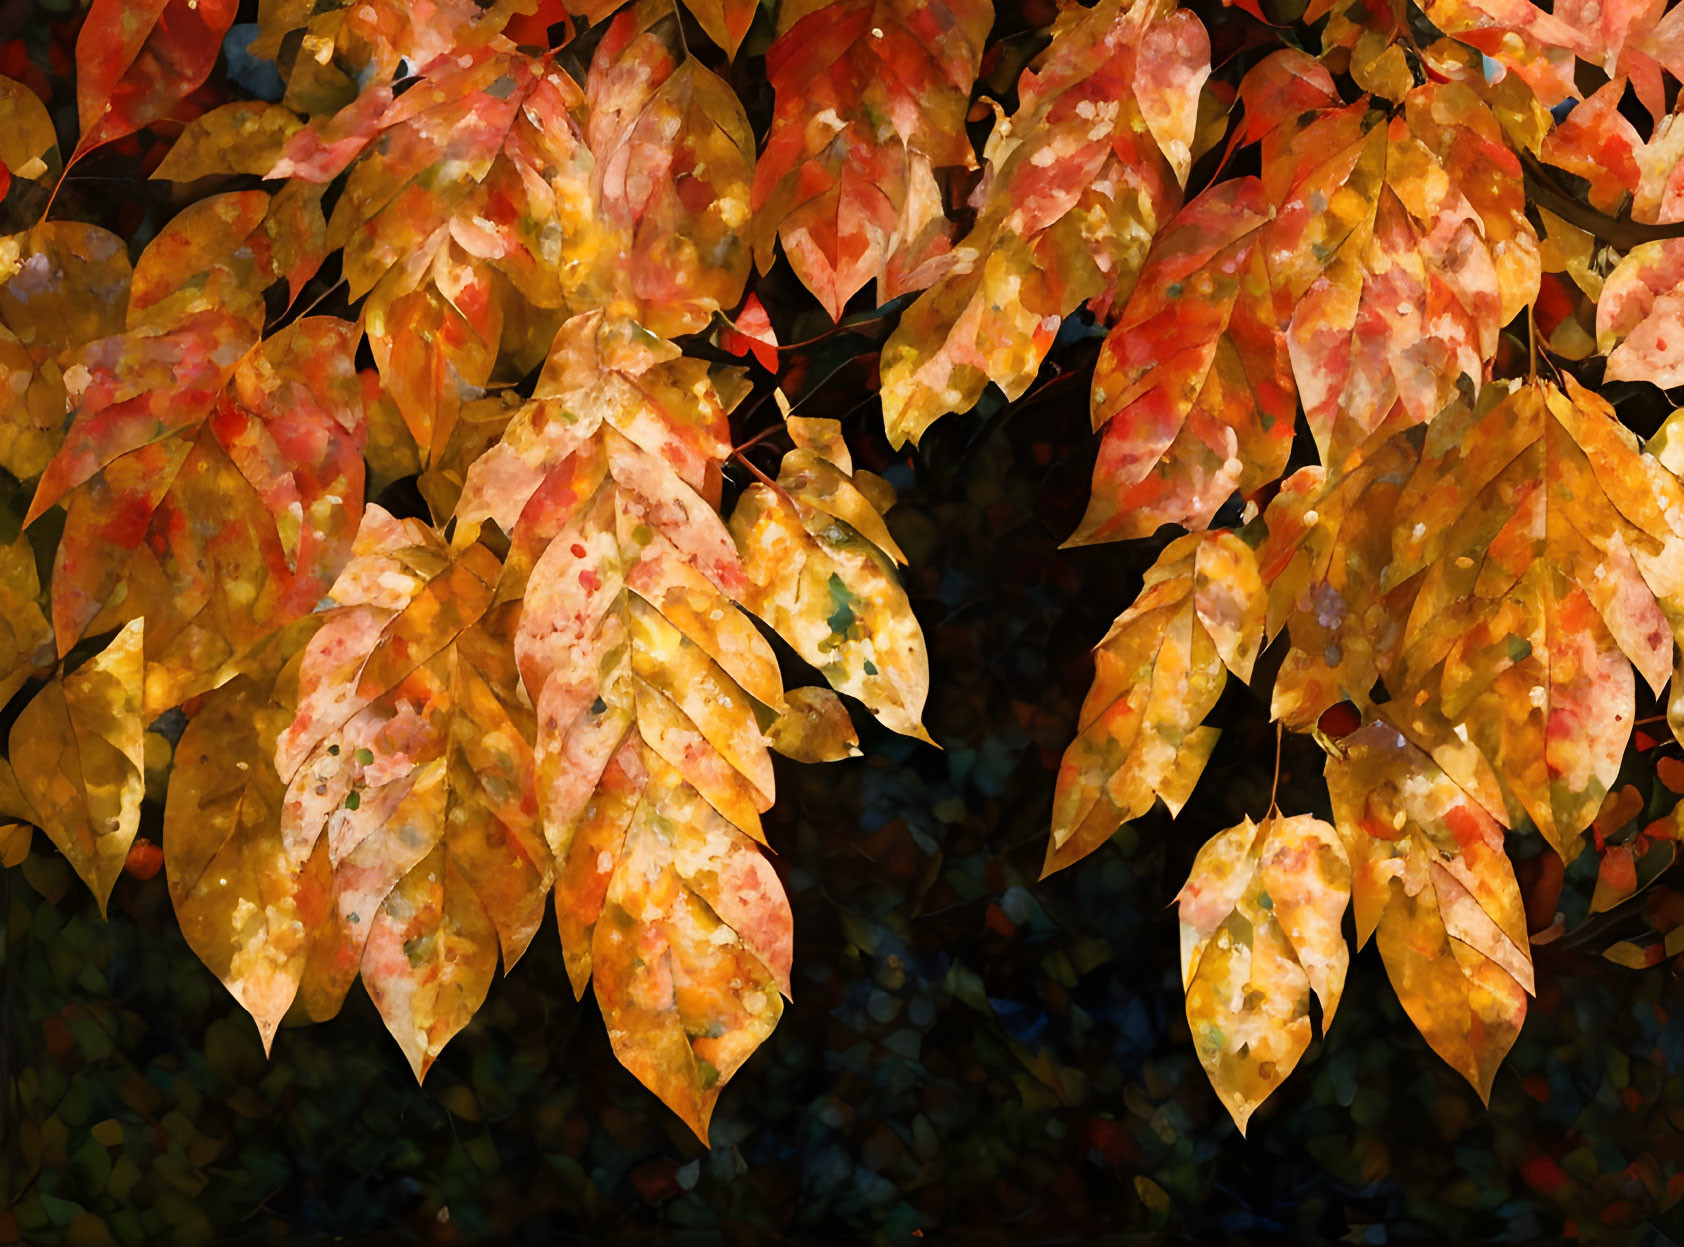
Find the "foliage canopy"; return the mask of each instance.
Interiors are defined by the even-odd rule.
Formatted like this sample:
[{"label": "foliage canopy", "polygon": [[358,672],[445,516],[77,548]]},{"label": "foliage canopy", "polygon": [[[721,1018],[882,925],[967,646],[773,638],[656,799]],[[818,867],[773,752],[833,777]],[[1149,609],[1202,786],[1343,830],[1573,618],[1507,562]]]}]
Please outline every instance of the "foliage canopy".
[{"label": "foliage canopy", "polygon": [[[998,21],[986,0],[582,3],[263,4],[249,24],[227,0],[93,0],[75,41],[75,142],[30,81],[1,79],[0,365],[11,393],[0,427],[8,504],[0,566],[9,747],[0,782],[6,863],[21,861],[38,826],[99,898],[150,860],[141,825],[161,805],[161,856],[183,935],[271,1041],[285,1018],[331,1018],[359,978],[419,1078],[535,938],[552,895],[571,989],[595,994],[617,1057],[703,1139],[723,1086],[774,1029],[791,988],[793,917],[761,823],[775,799],[773,753],[817,764],[860,752],[847,697],[888,731],[927,744],[928,649],[902,581],[890,482],[854,460],[867,435],[800,409],[832,379],[808,375],[814,342],[858,338],[864,414],[880,403],[891,475],[938,424],[1088,387],[1097,446],[1090,500],[1068,543],[1160,542],[1139,594],[1097,644],[1093,682],[1058,774],[1045,870],[1068,867],[1158,805],[1179,813],[1219,744],[1210,716],[1233,676],[1326,753],[1326,807],[1263,812],[1209,838],[1180,894],[1181,968],[1194,1050],[1240,1129],[1333,1018],[1347,979],[1346,907],[1425,1039],[1486,1098],[1536,989],[1531,949],[1562,934],[1554,901],[1523,897],[1504,836],[1534,829],[1566,865],[1590,842],[1601,860],[1595,912],[1627,904],[1671,866],[1684,815],[1620,780],[1650,698],[1684,742],[1684,450],[1664,390],[1684,383],[1684,18],[1657,5],[1242,3],[1234,10],[1106,0]],[[140,235],[88,223],[84,170],[100,163],[170,185],[172,212]],[[1606,955],[1641,966],[1684,951],[1683,907],[1657,888],[1644,932]],[[244,90],[222,100],[204,84],[239,61]]]}]

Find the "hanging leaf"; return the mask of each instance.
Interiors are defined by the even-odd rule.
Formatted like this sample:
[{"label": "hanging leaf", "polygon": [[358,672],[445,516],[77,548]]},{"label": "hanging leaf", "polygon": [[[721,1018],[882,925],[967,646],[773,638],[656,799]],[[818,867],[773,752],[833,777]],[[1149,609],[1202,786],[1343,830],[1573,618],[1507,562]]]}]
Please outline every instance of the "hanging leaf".
[{"label": "hanging leaf", "polygon": [[1498,1066],[1518,1035],[1534,985],[1523,904],[1497,823],[1423,751],[1383,719],[1343,738],[1343,755],[1328,758],[1327,777],[1337,825],[1351,862],[1352,892],[1359,948],[1374,936],[1399,1001],[1431,1047],[1488,1101]]},{"label": "hanging leaf", "polygon": [[520,600],[513,641],[522,685],[536,712],[536,788],[545,833],[557,863],[556,905],[566,964],[576,993],[593,984],[618,1057],[705,1141],[712,1108],[725,1082],[775,1025],[789,987],[791,919],[783,888],[760,851],[760,813],[773,802],[773,772],[754,704],[781,711],[784,703],[775,657],[739,606],[750,585],[717,508],[721,466],[729,449],[727,411],[740,389],[637,327],[590,314],[564,325],[530,404],[518,411],[498,443],[471,466],[457,510],[458,547],[490,519],[509,536],[510,551],[496,592],[500,601]]},{"label": "hanging leaf", "polygon": [[928,741],[920,720],[929,685],[928,655],[921,631],[893,566],[902,556],[884,524],[880,506],[860,488],[835,421],[797,418],[786,422],[796,447],[784,458],[776,485],[763,482],[745,489],[731,517],[731,531],[741,552],[749,584],[744,602],[839,692],[858,698],[887,728]]},{"label": "hanging leaf", "polygon": [[950,248],[952,232],[933,170],[945,167],[975,168],[975,158],[963,126],[993,12],[989,0],[919,5],[903,0],[839,0],[834,3],[785,4],[779,10],[778,36],[767,54],[766,72],[775,94],[774,115],[753,188],[756,251],[761,272],[769,271],[779,239],[797,275],[837,321],[849,297],[874,280],[878,305],[925,284],[925,269]]},{"label": "hanging leaf", "polygon": [[1350,957],[1339,925],[1351,894],[1350,866],[1335,828],[1311,816],[1270,816],[1259,826],[1248,819],[1210,839],[1200,850],[1180,895],[1181,962],[1188,1023],[1202,1065],[1243,1136],[1251,1114],[1289,1075],[1310,1044],[1309,1000],[1312,989],[1321,1003],[1324,1034],[1337,1008]]},{"label": "hanging leaf", "polygon": [[139,825],[144,769],[142,704],[142,621],[135,620],[118,633],[111,643],[76,671],[50,679],[23,710],[11,728],[8,751],[22,793],[38,816],[41,827],[92,891],[103,913]]},{"label": "hanging leaf", "polygon": [[1148,262],[1101,352],[1092,388],[1094,425],[1104,430],[1088,511],[1070,544],[1146,536],[1168,522],[1201,531],[1235,490],[1248,495],[1282,475],[1291,448],[1297,404],[1282,327],[1276,311],[1260,232],[1273,215],[1260,180],[1249,178],[1224,182],[1189,204],[1159,236]]},{"label": "hanging leaf", "polygon": [[1635,714],[1633,663],[1657,694],[1670,676],[1675,630],[1684,625],[1684,600],[1674,574],[1684,516],[1684,488],[1641,450],[1604,402],[1569,380],[1566,391],[1548,383],[1488,387],[1475,407],[1453,406],[1429,426],[1419,465],[1398,499],[1388,586],[1425,572],[1401,638],[1397,690],[1424,714],[1439,715],[1488,759],[1505,787],[1510,820],[1526,816],[1568,858],[1614,781]]},{"label": "hanging leaf", "polygon": [[177,105],[209,76],[239,5],[234,0],[92,0],[76,42],[77,100],[81,134],[74,157],[166,118]]},{"label": "hanging leaf", "polygon": [[1197,17],[1163,0],[1144,0],[1125,8],[1120,0],[1104,0],[1092,9],[1068,9],[1054,28],[1052,43],[1019,81],[1017,112],[998,121],[985,149],[983,178],[972,198],[977,223],[952,252],[944,275],[906,310],[883,350],[881,386],[885,426],[894,446],[917,440],[943,414],[970,410],[991,381],[1013,400],[1032,382],[1064,318],[1090,300],[1100,312],[1127,295],[1157,229],[1176,210],[1190,165],[1198,91],[1209,72],[1209,40]]},{"label": "hanging leaf", "polygon": [[1058,774],[1052,833],[1042,877],[1076,862],[1105,843],[1120,826],[1147,813],[1161,797],[1173,816],[1188,800],[1220,733],[1203,722],[1225,687],[1227,671],[1248,680],[1262,641],[1266,601],[1252,549],[1231,532],[1184,536],[1168,545],[1147,574],[1139,597],[1115,622],[1095,651],[1096,675],[1080,712],[1077,737],[1065,752]]}]

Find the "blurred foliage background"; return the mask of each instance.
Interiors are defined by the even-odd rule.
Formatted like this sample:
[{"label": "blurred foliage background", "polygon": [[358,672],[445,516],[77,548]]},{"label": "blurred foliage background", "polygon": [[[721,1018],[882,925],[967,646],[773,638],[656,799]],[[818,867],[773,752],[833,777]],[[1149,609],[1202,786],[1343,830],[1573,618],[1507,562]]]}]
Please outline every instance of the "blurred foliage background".
[{"label": "blurred foliage background", "polygon": [[[1183,1021],[1173,898],[1204,838],[1267,805],[1277,752],[1265,701],[1233,682],[1215,718],[1226,734],[1193,800],[1173,824],[1160,809],[1075,868],[1039,883],[1055,769],[1092,672],[1088,651],[1137,590],[1154,543],[1059,551],[1083,510],[1095,447],[1085,409],[1094,327],[1072,319],[1042,385],[1008,411],[993,396],[972,416],[941,421],[914,459],[889,455],[870,392],[882,317],[830,334],[791,284],[780,308],[775,275],[758,287],[776,322],[820,341],[793,356],[781,381],[809,414],[843,417],[859,459],[903,491],[889,524],[912,561],[907,581],[932,648],[931,750],[857,719],[867,757],[825,768],[778,764],[779,802],[766,824],[797,917],[796,991],[780,1027],[723,1095],[708,1151],[614,1060],[593,1003],[572,1002],[552,923],[419,1088],[359,986],[333,1023],[283,1028],[267,1061],[252,1023],[180,940],[162,876],[125,875],[106,920],[43,835],[0,880],[0,1243],[103,1245],[355,1242],[892,1242],[912,1237],[1019,1243],[1670,1243],[1684,1238],[1684,1002],[1678,958],[1642,965],[1641,943],[1676,922],[1678,867],[1663,866],[1646,892],[1591,917],[1599,855],[1586,852],[1560,879],[1533,836],[1513,843],[1538,930],[1562,914],[1561,937],[1538,948],[1539,996],[1487,1107],[1419,1039],[1394,1001],[1373,948],[1358,956],[1336,1026],[1239,1138],[1199,1070]],[[138,135],[80,166],[54,211],[106,224],[141,244],[170,213],[169,188],[143,182],[157,139]],[[76,19],[61,3],[0,4],[0,71],[46,90],[67,134],[75,130],[67,75]],[[1673,807],[1684,767],[1665,743],[1628,760],[1629,800],[1610,844]],[[1281,808],[1326,814],[1316,746],[1289,738],[1280,767]],[[159,722],[144,835],[157,842],[161,770],[180,723]],[[260,91],[264,67],[230,63],[199,103]],[[411,482],[397,482],[379,500],[402,513],[420,508]],[[0,508],[16,524],[28,494],[3,481]],[[1645,433],[1665,413],[1621,410]]]}]

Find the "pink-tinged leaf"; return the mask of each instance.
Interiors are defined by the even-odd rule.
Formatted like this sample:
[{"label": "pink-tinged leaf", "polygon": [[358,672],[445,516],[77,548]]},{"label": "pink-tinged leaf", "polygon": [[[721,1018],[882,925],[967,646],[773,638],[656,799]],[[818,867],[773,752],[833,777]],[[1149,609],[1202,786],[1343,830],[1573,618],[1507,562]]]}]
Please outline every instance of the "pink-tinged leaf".
[{"label": "pink-tinged leaf", "polygon": [[1267,262],[1280,300],[1292,308],[1287,343],[1303,406],[1325,464],[1335,472],[1399,405],[1418,423],[1431,418],[1456,394],[1460,378],[1480,385],[1502,326],[1535,298],[1541,276],[1537,239],[1527,217],[1520,168],[1491,112],[1465,84],[1447,83],[1416,87],[1387,126],[1371,123],[1368,101],[1307,115],[1271,131],[1262,141],[1263,182],[1277,215],[1265,232]]},{"label": "pink-tinged leaf", "polygon": [[614,262],[620,289],[637,302],[639,321],[653,333],[667,337],[701,330],[715,311],[738,304],[751,267],[750,197],[754,168],[754,137],[740,101],[727,84],[684,52],[676,13],[662,0],[644,0],[615,19],[594,53],[586,88],[589,111],[586,140],[596,163],[590,185],[599,224],[619,231],[623,241]]},{"label": "pink-tinged leaf", "polygon": [[1434,0],[1426,5],[1427,17],[1441,30],[1473,46],[1522,78],[1545,107],[1552,107],[1576,94],[1575,59],[1584,61],[1617,82],[1628,79],[1642,104],[1657,121],[1668,112],[1662,71],[1677,79],[1684,78],[1684,14],[1644,0],[1563,0],[1547,11],[1523,0]]},{"label": "pink-tinged leaf", "polygon": [[[984,175],[972,198],[977,224],[949,255],[943,276],[905,311],[882,352],[881,385],[886,430],[894,446],[916,440],[941,415],[970,410],[991,381],[1014,400],[1031,384],[1063,318],[1087,301],[1103,319],[1114,302],[1127,295],[1158,226],[1180,206],[1177,164],[1192,147],[1194,102],[1166,96],[1171,89],[1196,95],[1208,70],[1208,39],[1200,25],[1163,0],[1145,0],[1125,10],[1119,0],[1105,0],[1091,9],[1069,8],[1054,27],[1052,42],[1019,81],[1017,112],[998,122],[984,152]],[[1179,40],[1172,55],[1163,49],[1162,25]],[[1165,54],[1164,65],[1147,55],[1148,46]]]},{"label": "pink-tinged leaf", "polygon": [[1373,436],[1353,469],[1335,476],[1318,467],[1302,468],[1286,480],[1262,517],[1268,533],[1257,552],[1262,577],[1269,588],[1269,637],[1288,627],[1291,643],[1274,680],[1270,715],[1295,731],[1313,730],[1324,712],[1342,700],[1365,706],[1377,680],[1390,673],[1391,662],[1419,582],[1411,577],[1387,588],[1382,581],[1392,557],[1394,515],[1399,494],[1418,461],[1419,450],[1406,432],[1412,422],[1400,411]]},{"label": "pink-tinged leaf", "polygon": [[1610,380],[1647,381],[1667,389],[1684,383],[1684,240],[1668,239],[1638,244],[1620,260],[1605,282],[1596,309],[1597,348],[1608,355],[1606,378]]},{"label": "pink-tinged leaf", "polygon": [[1609,82],[1578,104],[1563,122],[1544,137],[1539,154],[1544,161],[1586,180],[1590,203],[1605,213],[1618,214],[1627,196],[1637,193],[1642,179],[1639,160],[1644,144],[1634,126],[1618,110],[1625,84],[1618,80]]}]

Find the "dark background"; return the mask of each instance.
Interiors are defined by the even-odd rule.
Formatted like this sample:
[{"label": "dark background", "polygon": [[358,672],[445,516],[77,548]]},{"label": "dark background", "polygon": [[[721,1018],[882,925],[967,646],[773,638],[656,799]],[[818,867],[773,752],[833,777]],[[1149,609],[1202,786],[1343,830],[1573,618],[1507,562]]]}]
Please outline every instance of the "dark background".
[{"label": "dark background", "polygon": [[[1240,1139],[1198,1068],[1183,1021],[1173,897],[1202,841],[1267,804],[1276,750],[1264,695],[1232,682],[1215,717],[1226,733],[1195,797],[1175,822],[1158,810],[1073,869],[1039,883],[1055,768],[1092,671],[1088,651],[1133,595],[1160,542],[1060,552],[1084,505],[1093,453],[1085,397],[1095,338],[1080,318],[1069,325],[1040,386],[1008,411],[994,394],[973,414],[941,421],[913,462],[882,444],[871,389],[872,354],[892,322],[881,317],[791,355],[783,384],[811,413],[844,417],[859,459],[903,488],[889,523],[911,559],[907,582],[933,654],[928,725],[943,751],[891,736],[857,713],[866,758],[823,768],[778,763],[779,801],[766,826],[796,914],[796,989],[779,1028],[722,1095],[709,1152],[614,1060],[593,1003],[571,1001],[552,922],[419,1089],[359,985],[336,1021],[283,1029],[266,1061],[252,1024],[180,940],[162,876],[119,882],[108,922],[41,834],[23,866],[0,874],[5,916],[0,981],[0,1243],[490,1242],[963,1240],[1026,1243],[1669,1243],[1684,1238],[1684,1000],[1675,963],[1633,972],[1597,955],[1641,925],[1637,902],[1587,922],[1595,853],[1570,867],[1562,900],[1568,935],[1538,950],[1539,998],[1486,1106],[1421,1042],[1394,1001],[1373,948],[1357,956],[1337,1023]],[[103,222],[141,242],[172,209],[158,185],[141,191],[149,137],[82,164],[55,212]],[[75,18],[15,1],[0,8],[1,73],[43,73],[68,139],[75,125],[65,73]],[[1281,767],[1281,808],[1327,813],[1317,748],[1289,738]],[[786,338],[820,331],[780,269],[758,286]],[[1635,752],[1627,775],[1659,810],[1674,801]],[[1543,873],[1536,836],[1512,841],[1528,893]],[[400,481],[380,501],[417,513],[413,484]],[[1003,16],[996,33],[1050,21],[1050,14]],[[217,75],[222,98],[263,88]],[[739,433],[751,437],[775,409],[763,402]],[[1280,642],[1259,663],[1260,690],[1280,660]],[[759,112],[750,67],[737,83]],[[762,442],[769,471],[782,447]]]}]

